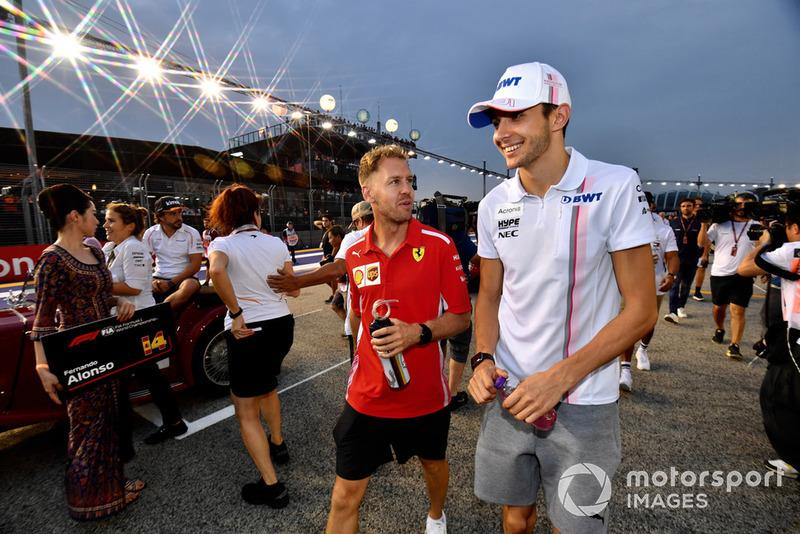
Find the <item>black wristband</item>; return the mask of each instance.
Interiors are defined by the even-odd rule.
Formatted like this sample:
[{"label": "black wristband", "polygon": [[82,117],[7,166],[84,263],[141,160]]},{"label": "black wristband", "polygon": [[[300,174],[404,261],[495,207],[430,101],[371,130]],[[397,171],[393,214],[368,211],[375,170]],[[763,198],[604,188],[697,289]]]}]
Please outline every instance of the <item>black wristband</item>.
[{"label": "black wristband", "polygon": [[419,326],[421,326],[422,330],[419,340],[417,344],[420,345],[425,345],[431,342],[432,338],[432,332],[428,326],[419,322]]},{"label": "black wristband", "polygon": [[492,355],[487,353],[479,352],[471,358],[471,367],[474,372],[476,367],[485,360],[489,360],[494,363],[495,361]]},{"label": "black wristband", "polygon": [[234,313],[233,313],[229,311],[228,314],[231,319],[234,319],[238,317],[243,314],[243,309],[240,307],[238,312]]}]

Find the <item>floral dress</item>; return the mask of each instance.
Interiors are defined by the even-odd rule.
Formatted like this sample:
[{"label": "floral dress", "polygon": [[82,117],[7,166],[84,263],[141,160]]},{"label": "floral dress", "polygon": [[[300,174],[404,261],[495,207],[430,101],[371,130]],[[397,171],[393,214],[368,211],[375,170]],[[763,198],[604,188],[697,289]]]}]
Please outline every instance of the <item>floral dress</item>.
[{"label": "floral dress", "polygon": [[[118,422],[119,416],[119,385],[117,380],[112,380],[74,394],[66,403],[70,424],[68,447],[68,463],[65,480],[67,501],[70,515],[77,520],[99,519],[113,514],[125,508],[125,480],[119,452]],[[108,317],[109,313],[108,299],[112,288],[112,277],[106,266],[103,252],[93,246],[89,247],[99,262],[93,265],[83,264],[58,245],[52,245],[44,250],[35,267],[36,309],[31,339],[35,341],[48,334]],[[49,361],[59,358],[60,354],[46,354]]]}]

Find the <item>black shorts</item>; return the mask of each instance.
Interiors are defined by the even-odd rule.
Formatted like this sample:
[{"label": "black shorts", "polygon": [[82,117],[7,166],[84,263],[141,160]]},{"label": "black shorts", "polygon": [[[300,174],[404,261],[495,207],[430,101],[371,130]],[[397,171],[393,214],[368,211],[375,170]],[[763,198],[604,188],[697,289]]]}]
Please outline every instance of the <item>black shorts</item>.
[{"label": "black shorts", "polygon": [[445,460],[450,418],[450,412],[448,408],[419,417],[400,419],[384,418],[370,416],[357,412],[347,402],[332,433],[337,447],[336,474],[345,480],[361,480],[372,475],[380,465],[392,461],[394,452],[398,463],[403,464],[414,456],[429,460]]},{"label": "black shorts", "polygon": [[729,304],[734,304],[746,308],[752,295],[754,279],[751,277],[744,277],[737,274],[727,276],[711,276],[710,282],[712,297],[712,304],[719,306],[723,306]]},{"label": "black shorts", "polygon": [[261,396],[271,392],[277,388],[277,376],[280,372],[282,362],[290,350],[293,341],[294,319],[291,314],[275,319],[247,324],[249,329],[262,328],[251,336],[237,340],[228,329],[225,334],[228,350],[228,361],[231,392],[241,398]]}]

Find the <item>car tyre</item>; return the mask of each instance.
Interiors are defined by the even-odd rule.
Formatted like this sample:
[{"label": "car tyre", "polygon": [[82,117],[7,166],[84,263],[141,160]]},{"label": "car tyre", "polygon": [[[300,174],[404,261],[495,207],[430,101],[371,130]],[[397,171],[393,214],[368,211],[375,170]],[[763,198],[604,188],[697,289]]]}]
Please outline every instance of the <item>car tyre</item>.
[{"label": "car tyre", "polygon": [[196,345],[193,360],[193,371],[195,384],[208,392],[221,395],[229,392],[230,383],[229,379],[227,345],[224,335],[222,319],[212,323],[202,336]]}]

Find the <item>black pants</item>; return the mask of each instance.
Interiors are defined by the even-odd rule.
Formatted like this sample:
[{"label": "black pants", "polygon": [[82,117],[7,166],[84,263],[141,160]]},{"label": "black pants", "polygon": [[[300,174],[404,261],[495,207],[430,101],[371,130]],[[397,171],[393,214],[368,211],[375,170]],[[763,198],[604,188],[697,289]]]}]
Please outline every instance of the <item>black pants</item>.
[{"label": "black pants", "polygon": [[160,370],[155,362],[151,361],[137,367],[133,374],[136,378],[144,387],[150,391],[153,401],[159,409],[162,416],[163,424],[167,426],[178,423],[182,420],[182,415],[178,406],[177,401],[169,383]]}]

